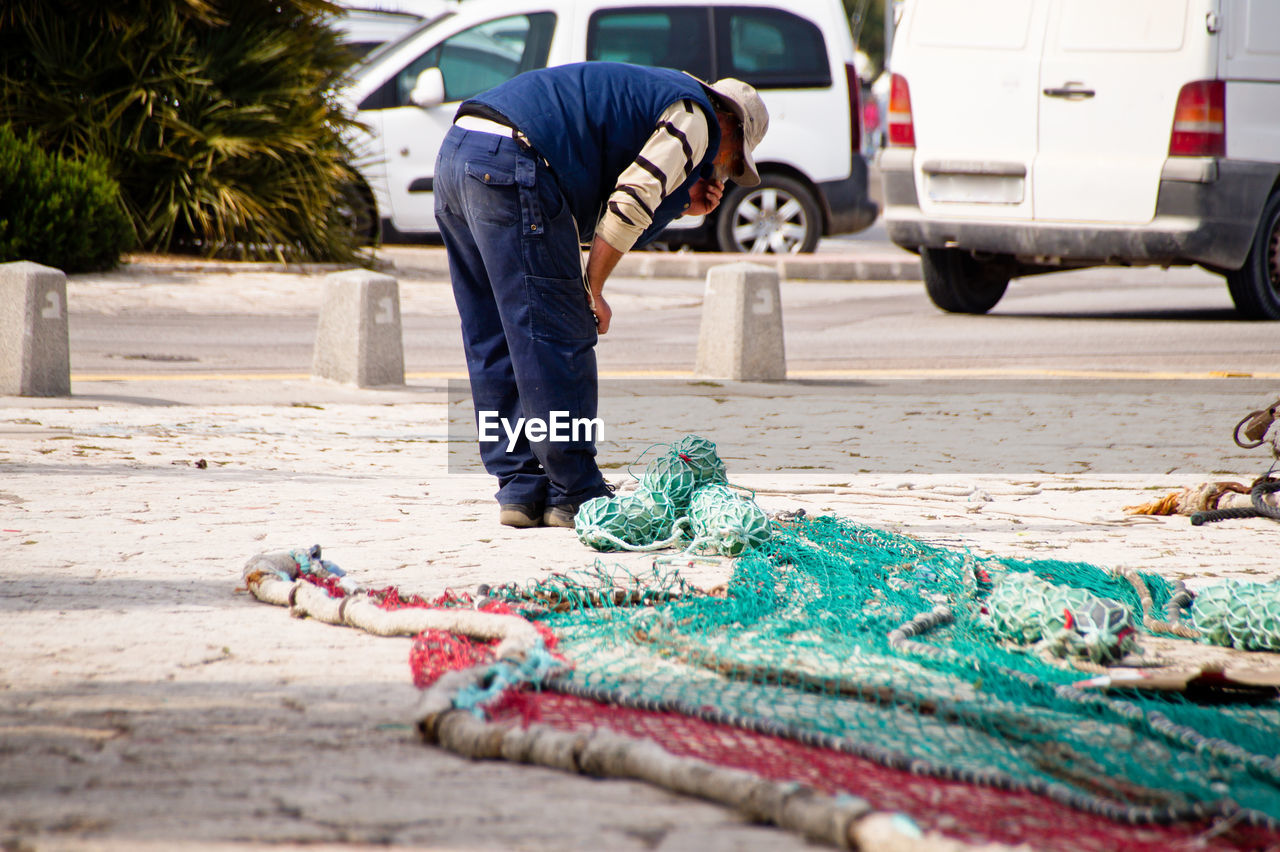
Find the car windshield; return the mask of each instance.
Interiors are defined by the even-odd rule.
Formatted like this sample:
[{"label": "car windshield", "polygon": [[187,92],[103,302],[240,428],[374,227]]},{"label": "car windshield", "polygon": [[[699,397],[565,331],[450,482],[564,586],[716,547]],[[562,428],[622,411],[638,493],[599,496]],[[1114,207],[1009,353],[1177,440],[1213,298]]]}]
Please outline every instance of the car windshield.
[{"label": "car windshield", "polygon": [[397,39],[384,43],[371,51],[363,57],[356,66],[358,77],[358,70],[373,64],[401,43],[455,15],[454,11],[448,11],[436,16],[426,19],[420,24]]}]

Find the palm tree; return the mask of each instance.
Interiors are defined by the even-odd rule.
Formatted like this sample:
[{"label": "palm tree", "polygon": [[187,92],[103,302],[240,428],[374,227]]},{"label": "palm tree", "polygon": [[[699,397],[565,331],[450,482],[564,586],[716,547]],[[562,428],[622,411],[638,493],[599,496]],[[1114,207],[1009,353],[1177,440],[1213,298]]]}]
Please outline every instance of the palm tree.
[{"label": "palm tree", "polygon": [[32,130],[46,151],[78,158],[96,154],[107,161],[144,250],[196,252],[212,256],[350,261],[357,256],[355,236],[339,200],[355,178],[345,137],[354,127],[335,97],[353,57],[324,21],[336,8],[323,0],[7,0],[0,9],[0,124],[10,123],[21,133]]}]

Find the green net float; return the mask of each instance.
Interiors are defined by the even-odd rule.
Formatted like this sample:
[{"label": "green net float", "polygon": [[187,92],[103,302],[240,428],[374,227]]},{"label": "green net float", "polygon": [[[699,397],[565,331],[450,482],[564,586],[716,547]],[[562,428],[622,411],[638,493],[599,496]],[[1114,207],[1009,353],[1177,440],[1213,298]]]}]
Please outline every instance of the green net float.
[{"label": "green net float", "polygon": [[695,492],[690,509],[694,537],[723,555],[736,556],[767,541],[770,535],[768,519],[763,510],[752,501],[744,499],[726,485],[712,484],[701,487]]},{"label": "green net float", "polygon": [[624,549],[628,546],[644,546],[668,537],[675,518],[670,504],[664,496],[655,497],[646,492],[618,497],[598,497],[583,503],[575,518],[575,530],[581,542],[597,550],[608,551]]},{"label": "green net float", "polygon": [[710,483],[699,487],[694,493],[690,503],[690,513],[695,514],[701,514],[713,510],[718,503],[742,499],[737,492],[726,484],[716,483]]},{"label": "green net float", "polygon": [[1050,584],[1029,571],[1006,575],[993,589],[986,602],[988,624],[1000,639],[1024,645],[1047,640],[1055,653],[1081,656],[1097,662],[1117,661],[1137,647],[1137,629],[1130,612],[1117,602],[1098,597],[1083,589]]},{"label": "green net float", "polygon": [[1248,625],[1251,633],[1251,643],[1248,647],[1254,650],[1269,651],[1280,651],[1280,595],[1280,591],[1266,586],[1260,586],[1255,594],[1254,604],[1249,609]]},{"label": "green net float", "polygon": [[684,510],[687,506],[687,500],[682,508],[664,491],[652,491],[642,486],[634,496],[645,506],[647,517],[642,520],[645,525],[644,537],[647,540],[638,543],[645,544],[669,538],[672,534],[675,521],[684,514]]},{"label": "green net float", "polygon": [[1203,641],[1213,644],[1262,651],[1280,651],[1280,584],[1273,583],[1263,584],[1234,581],[1227,581],[1207,588],[1197,594],[1192,604],[1192,625],[1201,632]]},{"label": "green net float", "polygon": [[1137,648],[1137,628],[1129,611],[1115,601],[1099,598],[1094,598],[1085,605],[1071,609],[1071,623],[1067,626],[1079,636],[1080,653],[1095,662],[1111,662],[1120,659]]},{"label": "green net float", "polygon": [[683,513],[687,508],[694,492],[699,484],[699,474],[691,465],[672,452],[655,459],[648,464],[641,478],[641,488],[649,493],[665,495],[678,513]]},{"label": "green net float", "polygon": [[575,517],[575,532],[582,543],[597,550],[608,551],[619,549],[618,542],[625,541],[628,519],[621,506],[619,499],[602,496],[587,501],[581,504]]},{"label": "green net float", "polygon": [[716,445],[708,439],[695,435],[687,435],[670,448],[672,454],[687,464],[694,473],[699,486],[712,483],[727,483],[727,474],[725,466],[716,451]]},{"label": "green net float", "polygon": [[1197,593],[1192,605],[1191,614],[1192,626],[1201,633],[1203,641],[1214,645],[1231,646],[1233,641],[1225,619],[1234,604],[1234,584],[1223,583],[1209,587]]}]

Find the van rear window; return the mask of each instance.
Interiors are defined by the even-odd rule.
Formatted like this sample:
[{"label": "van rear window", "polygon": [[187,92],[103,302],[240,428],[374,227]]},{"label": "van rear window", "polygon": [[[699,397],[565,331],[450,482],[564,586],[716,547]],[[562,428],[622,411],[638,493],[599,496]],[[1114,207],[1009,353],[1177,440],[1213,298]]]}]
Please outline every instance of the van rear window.
[{"label": "van rear window", "polygon": [[1247,52],[1274,55],[1279,52],[1274,34],[1280,31],[1280,3],[1276,3],[1272,0],[1250,0],[1246,5],[1246,16],[1243,21]]},{"label": "van rear window", "polygon": [[1064,51],[1093,52],[1160,52],[1180,50],[1183,44],[1186,21],[1186,0],[1175,2],[1168,0],[1128,0],[1120,4],[1112,0],[1074,0],[1063,5],[1058,44]]},{"label": "van rear window", "polygon": [[926,0],[918,0],[909,37],[911,44],[930,47],[949,47],[979,49],[1021,50],[1027,43],[1034,4],[1033,0]]}]

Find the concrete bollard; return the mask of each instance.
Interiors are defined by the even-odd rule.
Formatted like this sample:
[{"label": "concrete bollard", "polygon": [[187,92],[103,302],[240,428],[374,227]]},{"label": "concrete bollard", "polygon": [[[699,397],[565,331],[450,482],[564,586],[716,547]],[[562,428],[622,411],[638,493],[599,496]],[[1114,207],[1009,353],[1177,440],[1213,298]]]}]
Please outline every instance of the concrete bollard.
[{"label": "concrete bollard", "polygon": [[398,281],[389,275],[358,269],[334,273],[327,275],[313,358],[312,376],[361,387],[404,385],[404,364]]},{"label": "concrete bollard", "polygon": [[763,266],[740,262],[713,267],[708,271],[702,312],[695,373],[702,377],[747,381],[777,381],[786,379],[786,366],[778,273]]},{"label": "concrete bollard", "polygon": [[0,264],[0,394],[49,397],[70,395],[69,346],[65,274],[60,270],[31,262],[24,261]]}]

